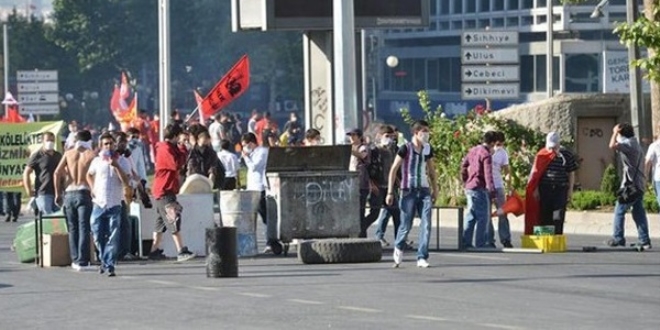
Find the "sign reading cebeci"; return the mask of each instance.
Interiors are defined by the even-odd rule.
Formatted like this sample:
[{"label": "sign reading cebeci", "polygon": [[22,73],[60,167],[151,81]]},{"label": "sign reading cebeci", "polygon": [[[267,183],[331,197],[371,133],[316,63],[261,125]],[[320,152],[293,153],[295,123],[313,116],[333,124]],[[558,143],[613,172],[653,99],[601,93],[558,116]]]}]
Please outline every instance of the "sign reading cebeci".
[{"label": "sign reading cebeci", "polygon": [[498,66],[477,65],[473,66],[462,66],[462,82],[470,82],[489,81],[493,82],[512,81],[516,81],[520,79],[519,66]]}]

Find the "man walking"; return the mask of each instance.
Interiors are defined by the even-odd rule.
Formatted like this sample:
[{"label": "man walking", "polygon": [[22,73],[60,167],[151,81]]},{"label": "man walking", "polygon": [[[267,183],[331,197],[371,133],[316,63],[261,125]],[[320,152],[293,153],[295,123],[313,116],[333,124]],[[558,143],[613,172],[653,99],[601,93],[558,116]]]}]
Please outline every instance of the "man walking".
[{"label": "man walking", "polygon": [[636,224],[638,233],[638,242],[636,245],[643,249],[651,249],[651,243],[648,230],[648,222],[643,203],[643,193],[646,187],[646,181],[642,159],[642,149],[638,141],[635,137],[633,127],[628,123],[624,123],[615,126],[610,140],[609,147],[618,153],[623,164],[623,170],[621,184],[621,189],[632,184],[637,190],[643,192],[635,200],[623,202],[619,200],[616,201],[614,213],[613,236],[606,241],[606,245],[613,247],[626,245],[624,229],[625,214],[631,207],[633,219]]},{"label": "man walking", "polygon": [[[503,132],[496,132],[496,140],[493,149],[492,160],[493,168],[492,173],[494,186],[496,191],[495,202],[496,208],[499,210],[506,201],[506,190],[511,187],[509,172],[509,158],[507,150],[504,148],[505,136]],[[498,232],[501,244],[506,248],[512,248],[509,222],[506,214],[498,214]],[[488,221],[486,244],[490,247],[495,247],[495,233],[492,221]]]},{"label": "man walking", "polygon": [[[43,214],[48,215],[58,210],[55,204],[55,190],[53,180],[55,171],[63,155],[55,150],[55,135],[51,132],[45,132],[42,136],[43,141],[42,148],[31,155],[25,168],[23,175],[23,185],[28,196],[36,198],[37,207]],[[34,187],[32,187],[30,176],[33,172],[35,175]]]},{"label": "man walking", "polygon": [[463,248],[470,248],[474,239],[474,246],[478,248],[482,248],[486,246],[486,230],[490,217],[490,199],[494,196],[495,192],[492,173],[492,161],[491,152],[496,140],[496,133],[492,131],[484,133],[482,144],[476,146],[470,149],[468,153],[462,161],[461,170],[461,174],[467,198],[467,214],[465,220],[463,235]]},{"label": "man walking", "polygon": [[158,216],[156,220],[153,238],[154,239],[149,257],[151,259],[164,259],[163,250],[159,249],[162,239],[162,234],[169,228],[172,234],[173,241],[178,252],[177,261],[182,262],[195,258],[195,254],[189,251],[187,247],[183,245],[183,240],[180,233],[181,227],[181,207],[176,198],[180,188],[179,171],[184,165],[186,161],[186,155],[181,152],[177,145],[177,140],[182,131],[181,127],[177,123],[167,125],[164,131],[164,141],[158,142],[155,149],[156,153],[155,172],[153,187],[153,195],[156,200],[156,204]]},{"label": "man walking", "polygon": [[437,189],[435,165],[433,159],[433,152],[429,143],[429,126],[427,122],[420,120],[413,124],[411,130],[413,134],[412,141],[401,146],[398,151],[389,173],[386,204],[390,206],[394,204],[394,186],[397,176],[397,172],[401,167],[401,192],[400,197],[401,223],[397,233],[393,255],[395,267],[399,266],[403,259],[403,252],[407,245],[406,241],[416,211],[422,220],[419,229],[419,242],[417,254],[417,267],[425,268],[429,267],[428,258],[428,247],[431,229],[431,213],[433,204],[437,197]]},{"label": "man walking", "polygon": [[[389,177],[389,173],[397,153],[396,135],[392,126],[388,125],[382,125],[379,131],[379,137],[377,146],[380,159],[382,166],[382,173],[383,177],[376,183],[378,186],[378,197],[384,204],[387,191]],[[394,226],[394,236],[395,240],[400,223],[400,210],[396,201],[389,205],[383,205],[386,207],[379,208],[376,231],[376,237],[384,247],[389,245],[384,236],[387,226],[389,218],[392,217]],[[398,192],[399,182],[394,182],[394,192]]]},{"label": "man walking", "polygon": [[121,236],[120,232],[122,208],[121,204],[123,198],[124,186],[129,186],[129,176],[132,168],[127,158],[120,155],[115,149],[115,140],[111,134],[105,132],[100,138],[100,154],[92,162],[87,174],[87,181],[92,190],[93,202],[94,206],[91,217],[91,228],[96,246],[101,260],[100,273],[102,274],[107,271],[109,277],[115,277],[115,266],[119,253]]},{"label": "man walking", "polygon": [[[69,246],[73,269],[77,271],[87,270],[90,265],[90,219],[93,205],[89,186],[86,177],[90,164],[97,154],[92,150],[91,132],[84,130],[77,132],[72,148],[66,151],[56,169],[53,180],[55,193],[55,201],[59,204],[61,193],[64,189],[64,196],[62,206],[66,217],[69,235]],[[60,183],[65,181],[69,183],[63,190]]]},{"label": "man walking", "polygon": [[[267,224],[266,194],[267,184],[267,180],[265,175],[268,156],[268,148],[259,145],[255,134],[251,133],[246,133],[241,137],[242,153],[242,158],[245,163],[247,168],[246,181],[246,190],[251,191],[259,191],[261,195],[257,212],[260,216],[264,224]],[[273,242],[268,241],[264,253],[271,251],[271,246]]]}]

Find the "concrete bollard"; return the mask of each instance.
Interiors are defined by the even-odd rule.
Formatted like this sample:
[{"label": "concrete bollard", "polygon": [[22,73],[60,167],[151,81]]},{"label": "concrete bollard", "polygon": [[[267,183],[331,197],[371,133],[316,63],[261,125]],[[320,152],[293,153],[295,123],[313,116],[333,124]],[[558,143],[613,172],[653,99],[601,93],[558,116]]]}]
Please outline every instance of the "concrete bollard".
[{"label": "concrete bollard", "polygon": [[205,238],[207,255],[206,260],[206,267],[207,277],[217,278],[220,277],[238,277],[237,233],[236,228],[230,227],[223,227],[221,228],[206,228]]}]

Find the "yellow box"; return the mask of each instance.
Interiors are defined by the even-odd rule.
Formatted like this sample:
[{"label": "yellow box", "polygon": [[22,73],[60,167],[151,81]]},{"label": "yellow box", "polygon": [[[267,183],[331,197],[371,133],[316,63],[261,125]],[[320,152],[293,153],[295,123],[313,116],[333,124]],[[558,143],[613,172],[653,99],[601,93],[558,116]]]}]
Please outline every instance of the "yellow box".
[{"label": "yellow box", "polygon": [[563,235],[543,235],[539,236],[535,235],[522,235],[521,238],[523,248],[530,248],[539,249],[546,253],[549,252],[566,252],[566,237]]}]

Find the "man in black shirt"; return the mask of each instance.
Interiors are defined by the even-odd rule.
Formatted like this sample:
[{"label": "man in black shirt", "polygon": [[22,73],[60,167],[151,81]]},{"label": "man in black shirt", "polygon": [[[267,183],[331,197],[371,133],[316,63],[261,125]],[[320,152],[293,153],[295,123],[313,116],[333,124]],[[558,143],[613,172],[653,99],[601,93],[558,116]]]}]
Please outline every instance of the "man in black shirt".
[{"label": "man in black shirt", "polygon": [[[51,132],[45,132],[42,137],[43,141],[42,148],[31,155],[23,174],[23,185],[26,192],[30,197],[35,197],[37,207],[43,214],[50,214],[57,211],[55,200],[55,193],[53,176],[56,168],[62,158],[62,154],[55,150],[55,135]],[[34,187],[31,186],[30,174],[35,173]]]},{"label": "man in black shirt", "polygon": [[575,172],[578,168],[575,156],[571,151],[561,146],[559,134],[555,132],[550,132],[546,137],[546,148],[553,151],[555,155],[541,178],[538,190],[538,196],[537,200],[540,200],[540,217],[541,225],[547,226],[555,225],[555,235],[562,235],[567,203],[571,200],[575,178]]}]

